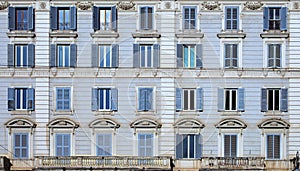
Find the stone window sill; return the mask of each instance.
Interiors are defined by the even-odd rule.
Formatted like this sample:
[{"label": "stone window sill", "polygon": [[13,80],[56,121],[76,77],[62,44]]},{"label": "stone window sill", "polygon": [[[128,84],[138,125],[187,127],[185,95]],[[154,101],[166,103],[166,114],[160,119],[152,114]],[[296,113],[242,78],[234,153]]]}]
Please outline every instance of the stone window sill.
[{"label": "stone window sill", "polygon": [[10,111],[12,115],[31,115],[32,111],[28,110],[12,110],[14,111]]},{"label": "stone window sill", "polygon": [[204,34],[197,30],[183,30],[185,31],[181,31],[175,34],[176,37],[179,38],[203,38],[204,36]]},{"label": "stone window sill", "polygon": [[92,38],[117,38],[119,37],[119,33],[118,33],[114,31],[106,31],[100,30],[98,31],[97,31],[93,33],[90,34]]},{"label": "stone window sill", "polygon": [[58,30],[50,32],[50,37],[60,37],[65,38],[63,37],[70,38],[74,38],[78,37],[78,36],[77,32],[67,30],[61,31],[63,30]]},{"label": "stone window sill", "polygon": [[286,32],[278,30],[269,30],[271,31],[267,31],[260,34],[260,37],[263,38],[283,38],[287,39],[289,36],[289,32]]},{"label": "stone window sill", "polygon": [[142,30],[138,30],[137,32],[133,33],[132,32],[132,37],[135,38],[160,38],[161,36],[161,34],[156,31],[158,30],[148,30],[150,31],[146,30],[148,31]]},{"label": "stone window sill", "polygon": [[6,33],[9,38],[11,37],[15,37],[28,38],[32,38],[36,36],[34,32],[28,31],[22,31],[24,30],[20,31],[17,30],[15,31],[8,32]]},{"label": "stone window sill", "polygon": [[241,31],[224,31],[222,32],[217,34],[217,37],[220,38],[240,38],[244,39],[246,37],[246,33],[244,33]]}]

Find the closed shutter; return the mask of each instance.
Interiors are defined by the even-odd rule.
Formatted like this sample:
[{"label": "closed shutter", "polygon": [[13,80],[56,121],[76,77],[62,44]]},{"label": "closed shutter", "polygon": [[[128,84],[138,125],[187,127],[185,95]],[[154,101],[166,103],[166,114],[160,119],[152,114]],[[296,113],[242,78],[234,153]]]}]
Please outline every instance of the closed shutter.
[{"label": "closed shutter", "polygon": [[147,88],[147,90],[146,97],[147,95],[146,100],[146,110],[149,111],[147,110],[152,110],[153,108],[153,89],[151,88]]},{"label": "closed shutter", "polygon": [[58,18],[57,16],[58,14],[58,8],[56,7],[51,6],[50,11],[50,28],[53,30],[57,30],[58,28],[58,20],[57,22]]},{"label": "closed shutter", "polygon": [[50,67],[56,67],[57,66],[56,61],[56,45],[55,44],[51,44],[50,47],[50,62],[49,63]]},{"label": "closed shutter", "polygon": [[28,67],[32,67],[32,69],[35,65],[35,45],[33,44],[28,44]]},{"label": "closed shutter", "polygon": [[77,11],[76,7],[72,6],[74,7],[70,7],[70,30],[76,30],[77,28]]},{"label": "closed shutter", "polygon": [[261,91],[261,112],[267,112],[268,108],[267,103],[267,89],[266,88],[262,88]]},{"label": "closed shutter", "polygon": [[245,94],[244,96],[245,92],[245,89],[243,88],[239,88],[238,91],[238,111],[243,111],[241,112],[245,111]]},{"label": "closed shutter", "polygon": [[16,20],[15,15],[15,8],[13,7],[8,7],[8,28],[10,31],[15,30],[16,26],[15,25],[15,18]]},{"label": "closed shutter", "polygon": [[116,111],[118,110],[118,89],[116,88],[112,88],[111,91],[111,110]]},{"label": "closed shutter", "polygon": [[112,138],[111,134],[98,134],[97,137],[97,156],[111,156],[112,152]]},{"label": "closed shutter", "polygon": [[198,135],[195,135],[196,141],[195,140],[196,144],[196,158],[201,158],[202,156],[202,147],[203,149],[202,140],[202,136],[200,134],[196,134]]},{"label": "closed shutter", "polygon": [[202,68],[203,67],[202,58],[202,52],[203,54],[202,49],[202,44],[197,44],[196,47],[196,68]]},{"label": "closed shutter", "polygon": [[8,111],[16,110],[15,109],[15,89],[13,88],[8,88]]},{"label": "closed shutter", "polygon": [[28,106],[27,105],[28,109],[29,110],[34,111],[35,109],[35,89],[33,88],[28,88],[27,102]]},{"label": "closed shutter", "polygon": [[92,107],[92,111],[97,111],[99,108],[99,104],[98,106],[99,102],[98,104],[99,100],[98,89],[96,88],[92,88],[92,105],[91,103]]},{"label": "closed shutter", "polygon": [[203,89],[201,88],[197,88],[196,93],[197,93],[196,96],[196,107],[198,111],[203,111]]},{"label": "closed shutter", "polygon": [[70,156],[70,134],[56,134],[56,156]]},{"label": "closed shutter", "polygon": [[34,22],[35,24],[34,20],[35,14],[34,16],[34,11],[33,7],[28,7],[28,14],[27,18],[28,24],[28,30],[33,31],[34,29]]},{"label": "closed shutter", "polygon": [[93,28],[96,32],[96,30],[100,30],[100,8],[95,6],[93,6]]},{"label": "closed shutter", "polygon": [[280,159],[280,135],[274,135],[274,141],[273,139],[274,149],[274,159]]},{"label": "closed shutter", "polygon": [[92,55],[91,66],[96,68],[100,66],[99,63],[99,51],[98,44],[92,44],[92,51],[91,49]]},{"label": "closed shutter", "polygon": [[287,7],[282,7],[280,11],[280,30],[282,31],[286,31],[287,29]]},{"label": "closed shutter", "polygon": [[181,111],[182,109],[182,89],[180,88],[176,88],[176,111]]},{"label": "closed shutter", "polygon": [[182,68],[183,66],[183,45],[181,44],[177,44],[177,53],[176,51],[177,57],[177,68]]},{"label": "closed shutter", "polygon": [[159,68],[160,64],[160,45],[158,44],[154,44],[153,47],[154,51],[153,52],[153,67],[155,68]]},{"label": "closed shutter", "polygon": [[237,135],[224,135],[224,157],[237,157]]},{"label": "closed shutter", "polygon": [[8,50],[7,53],[8,54],[7,59],[7,64],[9,68],[12,67],[14,67],[14,44],[8,44],[7,49]]},{"label": "closed shutter", "polygon": [[224,89],[222,88],[218,88],[218,111],[224,111],[225,110],[224,107]]},{"label": "closed shutter", "polygon": [[269,8],[268,7],[264,7],[263,10],[263,29],[264,31],[269,30]]},{"label": "closed shutter", "polygon": [[178,159],[183,158],[183,146],[182,139],[183,141],[183,136],[179,134],[176,134],[176,158]]},{"label": "closed shutter", "polygon": [[139,88],[138,95],[138,109],[139,111],[143,111],[146,110],[146,89],[144,88]]},{"label": "closed shutter", "polygon": [[281,96],[280,107],[280,111],[285,112],[289,111],[288,110],[288,89],[286,88],[282,88],[281,91]]},{"label": "closed shutter", "polygon": [[135,68],[139,68],[140,66],[140,55],[139,48],[139,44],[133,44],[133,67]]},{"label": "closed shutter", "polygon": [[70,47],[70,67],[76,67],[77,59],[77,45],[75,44],[71,44]]},{"label": "closed shutter", "polygon": [[112,24],[112,30],[116,32],[117,32],[117,10],[116,6],[113,6],[111,9]]},{"label": "closed shutter", "polygon": [[112,67],[117,68],[119,64],[119,45],[117,44],[113,44],[112,47]]}]

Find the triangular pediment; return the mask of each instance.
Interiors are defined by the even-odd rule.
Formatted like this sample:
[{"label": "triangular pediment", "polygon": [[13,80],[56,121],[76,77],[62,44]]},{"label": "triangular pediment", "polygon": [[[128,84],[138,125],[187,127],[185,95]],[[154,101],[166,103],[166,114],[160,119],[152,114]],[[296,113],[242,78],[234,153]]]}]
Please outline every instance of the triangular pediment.
[{"label": "triangular pediment", "polygon": [[157,121],[149,118],[141,118],[143,119],[139,119],[131,123],[130,126],[133,128],[161,128],[161,124]]},{"label": "triangular pediment", "polygon": [[258,125],[259,128],[268,129],[287,129],[291,126],[285,121],[280,119],[275,118],[271,118],[271,119],[264,120],[263,122]]},{"label": "triangular pediment", "polygon": [[37,124],[29,119],[25,118],[14,118],[5,123],[5,126],[8,128],[34,128],[38,125]]},{"label": "triangular pediment", "polygon": [[181,119],[177,121],[174,125],[175,128],[203,128],[206,126],[200,122],[201,121],[195,119],[191,119],[187,118],[188,119]]},{"label": "triangular pediment", "polygon": [[119,124],[115,121],[111,119],[105,118],[99,118],[101,119],[97,119],[91,122],[89,125],[90,128],[119,128],[120,126],[120,124]]},{"label": "triangular pediment", "polygon": [[51,128],[78,128],[79,126],[79,124],[78,124],[74,121],[70,119],[66,118],[57,118],[49,122],[48,127]]},{"label": "triangular pediment", "polygon": [[230,129],[235,128],[237,129],[240,128],[244,129],[248,126],[245,124],[246,123],[238,119],[232,118],[229,119],[224,119],[217,124],[216,127],[217,128],[221,128],[223,129],[230,128]]}]

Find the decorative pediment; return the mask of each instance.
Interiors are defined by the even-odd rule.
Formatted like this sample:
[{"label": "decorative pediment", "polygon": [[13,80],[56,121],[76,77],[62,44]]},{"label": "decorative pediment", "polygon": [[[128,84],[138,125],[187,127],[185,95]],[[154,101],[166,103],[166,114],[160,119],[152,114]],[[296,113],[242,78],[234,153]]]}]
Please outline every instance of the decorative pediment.
[{"label": "decorative pediment", "polygon": [[245,124],[246,123],[242,121],[234,118],[229,118],[231,119],[224,119],[217,124],[216,127],[216,128],[225,129],[229,128],[230,129],[236,129],[234,128],[239,129],[244,129],[248,126]]},{"label": "decorative pediment", "polygon": [[200,120],[185,118],[187,119],[182,119],[177,121],[174,125],[175,128],[203,128],[206,126],[199,121]]},{"label": "decorative pediment", "polygon": [[73,121],[67,118],[57,118],[55,119],[50,122],[49,121],[48,127],[51,128],[77,128],[79,127],[79,123],[78,125],[75,121]]},{"label": "decorative pediment", "polygon": [[259,124],[258,127],[262,129],[289,129],[290,125],[285,121],[280,119],[274,118],[270,118],[272,119],[268,119]]},{"label": "decorative pediment", "polygon": [[8,129],[9,127],[9,133],[11,133],[11,129],[14,128],[27,128],[31,129],[31,133],[33,129],[34,128],[38,125],[37,124],[29,119],[25,118],[14,118],[10,120],[4,124]]},{"label": "decorative pediment", "polygon": [[162,125],[159,122],[149,118],[141,118],[143,119],[139,119],[131,123],[130,126],[132,128],[161,128]]},{"label": "decorative pediment", "polygon": [[121,125],[116,122],[110,119],[106,118],[99,118],[101,119],[97,119],[91,122],[89,125],[90,128],[119,128],[120,126]]}]

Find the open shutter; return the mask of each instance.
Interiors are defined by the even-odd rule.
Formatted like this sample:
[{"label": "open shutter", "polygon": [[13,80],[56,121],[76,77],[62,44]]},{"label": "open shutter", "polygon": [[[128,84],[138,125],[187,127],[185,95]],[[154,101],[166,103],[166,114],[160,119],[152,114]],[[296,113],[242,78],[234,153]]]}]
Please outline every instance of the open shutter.
[{"label": "open shutter", "polygon": [[116,111],[118,110],[118,89],[116,88],[112,88],[111,91],[111,110]]},{"label": "open shutter", "polygon": [[197,44],[196,47],[196,68],[202,68],[203,67],[202,60],[202,44]]},{"label": "open shutter", "polygon": [[230,157],[237,157],[237,135],[232,135],[230,136],[231,140],[231,153]]},{"label": "open shutter", "polygon": [[75,6],[71,6],[73,7],[70,7],[70,30],[76,30],[77,28],[77,10]]},{"label": "open shutter", "polygon": [[138,110],[141,111],[146,110],[145,106],[147,105],[145,105],[146,101],[146,92],[145,88],[139,88],[138,93]]},{"label": "open shutter", "polygon": [[153,109],[153,89],[151,88],[147,88],[146,95],[146,110],[148,111]]},{"label": "open shutter", "polygon": [[288,110],[288,89],[286,88],[282,88],[281,91],[281,98],[280,111],[285,112],[289,111]]},{"label": "open shutter", "polygon": [[116,6],[114,6],[111,8],[112,22],[112,30],[117,32],[117,10]]},{"label": "open shutter", "polygon": [[274,139],[273,144],[274,142],[273,146],[274,144],[274,159],[280,159],[280,135],[274,135]]},{"label": "open shutter", "polygon": [[267,89],[266,88],[262,88],[261,91],[261,112],[267,112],[268,108],[267,107]]},{"label": "open shutter", "polygon": [[181,111],[182,109],[182,88],[176,88],[176,111]]},{"label": "open shutter", "polygon": [[58,20],[57,22],[58,18],[57,15],[58,11],[57,7],[55,7],[51,6],[50,11],[50,28],[53,30],[57,30],[58,28]]},{"label": "open shutter", "polygon": [[8,28],[11,32],[11,30],[15,30],[15,8],[13,7],[9,7],[8,10]]},{"label": "open shutter", "polygon": [[15,89],[13,88],[8,88],[8,111],[16,110],[15,109]]},{"label": "open shutter", "polygon": [[202,137],[199,133],[198,135],[195,135],[196,141],[196,158],[201,158],[202,156]]},{"label": "open shutter", "polygon": [[183,158],[183,141],[182,143],[183,139],[183,136],[179,134],[176,134],[176,158],[178,159]]},{"label": "open shutter", "polygon": [[245,95],[244,97],[245,91],[245,89],[243,88],[239,88],[238,91],[238,111],[245,111],[245,104],[244,102],[245,98],[244,100]]},{"label": "open shutter", "polygon": [[76,67],[77,59],[77,45],[75,44],[71,44],[70,47],[70,67]]},{"label": "open shutter", "polygon": [[139,48],[139,44],[133,44],[133,67],[135,68],[139,68],[140,61],[139,58],[139,53],[140,55]]},{"label": "open shutter", "polygon": [[95,68],[99,67],[99,49],[97,44],[92,44],[92,51],[91,49],[92,53],[92,57],[91,64],[92,67],[97,67]]},{"label": "open shutter", "polygon": [[183,45],[181,44],[177,44],[177,68],[182,68],[183,66]]},{"label": "open shutter", "polygon": [[35,65],[35,45],[33,44],[28,44],[28,67],[32,67],[32,69]]},{"label": "open shutter", "polygon": [[93,6],[93,29],[96,30],[100,30],[100,18],[99,20],[100,16],[99,18],[100,13],[99,9],[100,11],[99,7]]},{"label": "open shutter", "polygon": [[230,157],[230,135],[224,135],[224,157]]},{"label": "open shutter", "polygon": [[160,64],[160,45],[158,44],[154,44],[153,46],[154,50],[153,55],[153,67],[155,68],[159,68]]},{"label": "open shutter", "polygon": [[97,111],[99,107],[98,106],[98,100],[99,102],[98,97],[99,97],[98,93],[98,89],[96,88],[92,88],[92,111]]},{"label": "open shutter", "polygon": [[196,107],[198,111],[203,111],[203,89],[201,88],[197,88],[196,101]]},{"label": "open shutter", "polygon": [[119,45],[117,44],[113,44],[112,47],[112,67],[113,67],[117,68],[119,64]]},{"label": "open shutter", "polygon": [[34,29],[34,11],[33,7],[28,7],[28,17],[27,15],[28,19],[27,17],[28,25],[28,30],[33,31]]},{"label": "open shutter", "polygon": [[28,110],[32,110],[31,111],[35,110],[35,92],[34,88],[30,88],[28,89],[27,102],[28,106]]},{"label": "open shutter", "polygon": [[56,67],[56,45],[55,44],[51,44],[50,47],[50,65],[49,63],[50,67]]},{"label": "open shutter", "polygon": [[8,54],[7,59],[7,63],[8,67],[14,67],[14,44],[8,44],[7,51],[8,49],[7,54]]},{"label": "open shutter", "polygon": [[269,30],[269,8],[268,7],[264,7],[263,10],[263,29],[264,31]]},{"label": "open shutter", "polygon": [[218,88],[218,111],[224,111],[225,110],[224,107],[224,89],[222,88]]},{"label": "open shutter", "polygon": [[287,29],[287,7],[282,7],[280,11],[280,30],[282,31],[286,31]]}]

